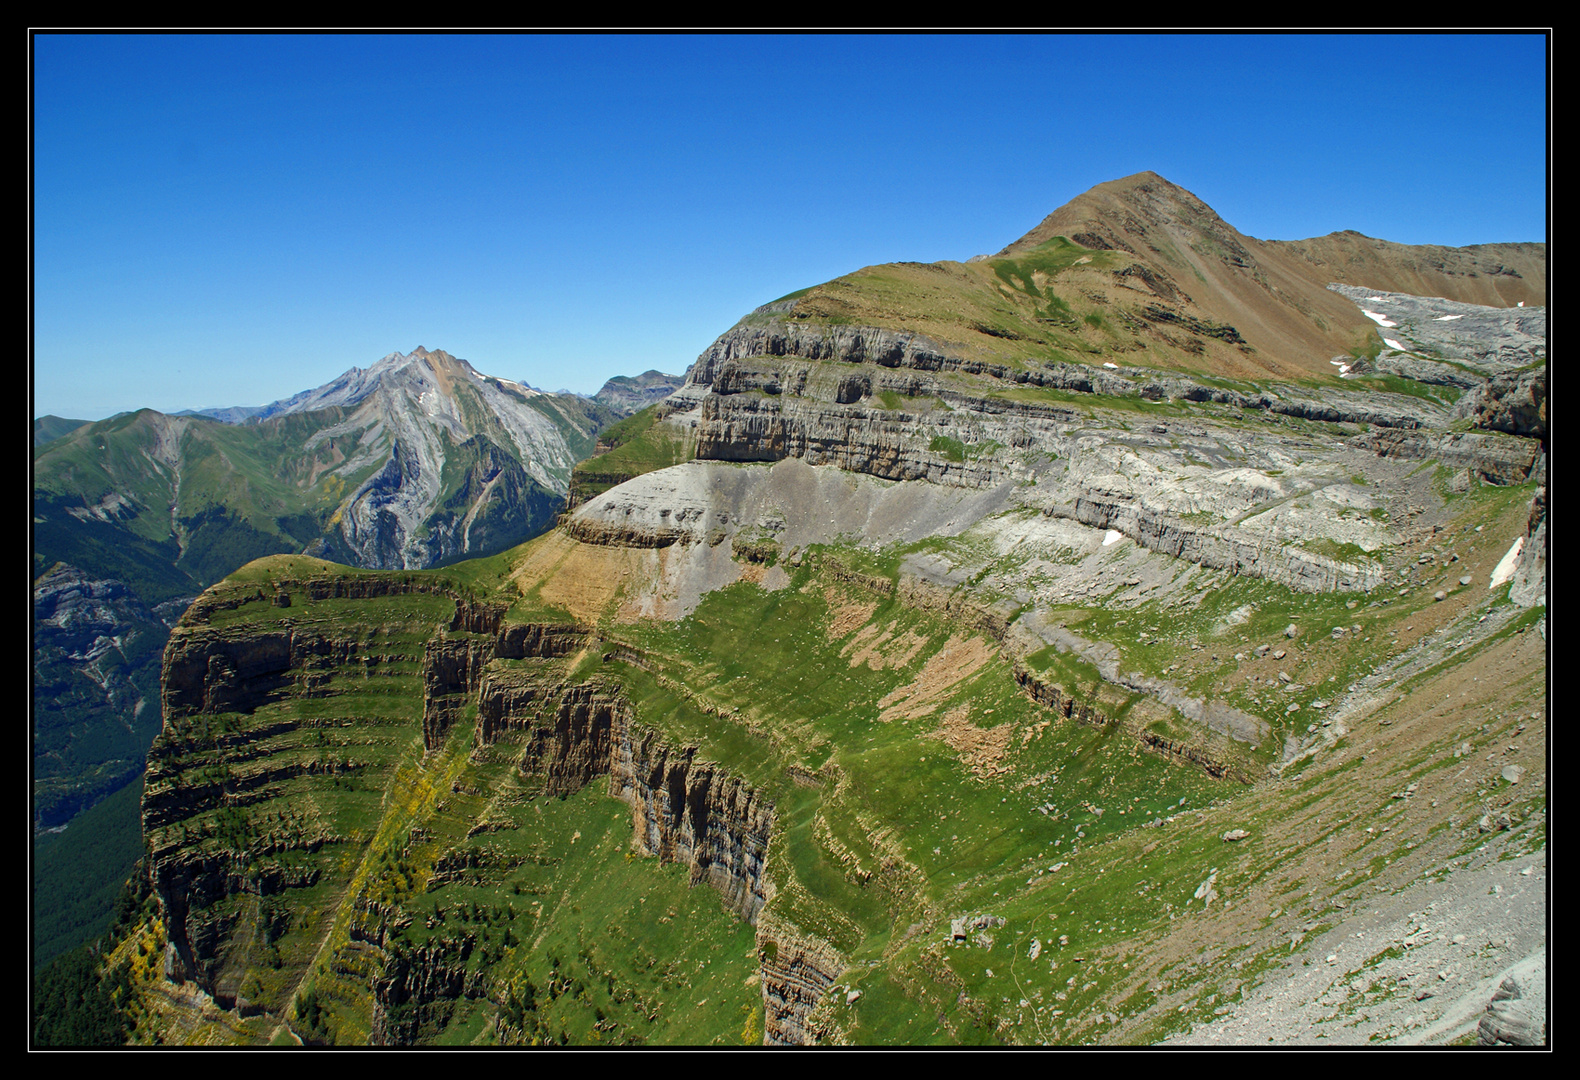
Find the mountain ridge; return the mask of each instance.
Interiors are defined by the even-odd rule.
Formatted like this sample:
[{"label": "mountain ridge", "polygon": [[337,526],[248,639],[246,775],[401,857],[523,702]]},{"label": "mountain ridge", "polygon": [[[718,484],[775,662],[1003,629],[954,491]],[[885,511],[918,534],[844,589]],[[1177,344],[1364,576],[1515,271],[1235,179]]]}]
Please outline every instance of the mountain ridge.
[{"label": "mountain ridge", "polygon": [[1279,249],[1257,248],[1190,195],[1146,174],[1095,196],[1054,222],[1107,248],[1056,233],[986,262],[871,266],[751,311],[700,354],[680,391],[604,432],[561,527],[500,554],[427,570],[353,571],[295,554],[260,559],[209,588],[174,630],[162,664],[163,727],[149,760],[140,909],[104,953],[129,969],[136,1037],[323,1044],[491,1043],[1074,1044],[1227,1035],[1262,1012],[1267,987],[1299,986],[1310,1027],[1269,1038],[1408,1041],[1426,1019],[1436,1039],[1472,1032],[1495,979],[1538,956],[1539,928],[1520,922],[1481,928],[1448,904],[1430,934],[1485,936],[1426,971],[1362,920],[1383,901],[1420,912],[1423,887],[1465,882],[1481,892],[1503,856],[1545,864],[1547,391],[1545,311],[1475,311],[1417,296],[1367,294],[1365,310]]}]

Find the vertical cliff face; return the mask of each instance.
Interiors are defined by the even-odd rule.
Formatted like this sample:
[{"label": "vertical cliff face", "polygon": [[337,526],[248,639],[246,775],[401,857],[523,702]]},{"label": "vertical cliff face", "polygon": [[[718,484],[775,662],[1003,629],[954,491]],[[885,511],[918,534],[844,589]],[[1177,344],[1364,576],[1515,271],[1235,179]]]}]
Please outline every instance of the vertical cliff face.
[{"label": "vertical cliff face", "polygon": [[765,1009],[764,1042],[768,1045],[805,1045],[819,1041],[825,1033],[810,1025],[809,1016],[847,965],[846,958],[829,943],[776,919],[765,917],[757,925],[757,943]]},{"label": "vertical cliff face", "polygon": [[610,766],[610,793],[632,805],[636,843],[644,853],[689,866],[693,883],[707,882],[721,894],[728,908],[753,924],[768,899],[764,865],[774,821],[773,806],[739,778],[726,775],[715,763],[696,761],[696,749],[666,747],[653,731],[637,732],[627,723],[616,729]]},{"label": "vertical cliff face", "polygon": [[548,659],[566,655],[585,644],[587,631],[577,626],[548,624],[502,625],[502,608],[459,599],[450,632],[464,636],[442,636],[429,641],[424,654],[424,745],[427,750],[437,750],[465,703],[479,696],[485,668],[491,659]]},{"label": "vertical cliff face", "polygon": [[476,945],[473,935],[437,938],[413,948],[386,947],[384,970],[373,982],[374,1001],[369,1042],[374,1045],[397,1046],[416,1044],[425,1033],[440,1029],[448,1019],[459,999],[485,997],[490,982],[484,972],[466,967]]},{"label": "vertical cliff face", "polygon": [[669,747],[655,731],[637,726],[634,711],[616,686],[595,683],[579,686],[548,686],[528,678],[491,673],[479,690],[477,741],[484,746],[505,739],[523,744],[520,769],[543,779],[545,794],[563,795],[575,792],[598,775],[608,775],[609,793],[633,807],[633,843],[642,853],[688,866],[693,884],[707,883],[719,892],[729,910],[753,924],[770,895],[763,868],[774,823],[773,805],[739,777],[727,774],[715,763],[698,760],[696,747]]}]

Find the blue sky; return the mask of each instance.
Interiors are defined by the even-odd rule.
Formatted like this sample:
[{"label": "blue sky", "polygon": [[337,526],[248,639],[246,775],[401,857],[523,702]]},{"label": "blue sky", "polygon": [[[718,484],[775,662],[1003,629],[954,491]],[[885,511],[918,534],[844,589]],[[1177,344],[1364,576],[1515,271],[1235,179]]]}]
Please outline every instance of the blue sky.
[{"label": "blue sky", "polygon": [[1458,245],[1545,239],[1548,171],[1547,42],[1541,35],[1487,36],[203,37],[37,35],[33,41],[34,411],[94,420],[119,411],[264,404],[417,345],[447,349],[487,373],[591,394],[610,376],[657,368],[677,374],[748,309],[871,263],[959,259],[1000,249],[1092,185],[1150,168],[1195,193],[1246,235],[1291,240],[1349,228],[1398,242]]}]

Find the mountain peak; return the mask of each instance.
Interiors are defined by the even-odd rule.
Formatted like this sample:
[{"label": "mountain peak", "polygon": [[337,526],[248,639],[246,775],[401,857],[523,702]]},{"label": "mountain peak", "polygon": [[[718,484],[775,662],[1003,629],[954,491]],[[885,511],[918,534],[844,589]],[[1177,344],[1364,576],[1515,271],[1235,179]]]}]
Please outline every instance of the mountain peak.
[{"label": "mountain peak", "polygon": [[1202,232],[1237,240],[1241,236],[1196,195],[1152,171],[1145,171],[1094,186],[1053,212],[1036,227],[998,253],[1006,256],[1035,247],[1056,236],[1063,235],[1084,247],[1135,252],[1138,240],[1144,248],[1154,246],[1145,239],[1151,228],[1161,228],[1173,233]]}]

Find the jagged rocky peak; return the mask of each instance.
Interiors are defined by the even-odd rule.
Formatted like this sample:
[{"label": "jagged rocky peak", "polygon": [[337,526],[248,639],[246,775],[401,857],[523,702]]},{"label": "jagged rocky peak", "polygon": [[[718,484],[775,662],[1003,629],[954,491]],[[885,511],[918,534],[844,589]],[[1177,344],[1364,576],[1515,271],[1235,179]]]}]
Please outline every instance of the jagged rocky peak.
[{"label": "jagged rocky peak", "polygon": [[264,416],[309,411],[334,406],[354,406],[381,388],[401,386],[409,388],[428,384],[447,393],[456,378],[477,381],[481,377],[468,362],[439,349],[431,351],[420,345],[408,353],[392,352],[367,368],[354,367],[320,387],[300,393],[265,408]]}]

